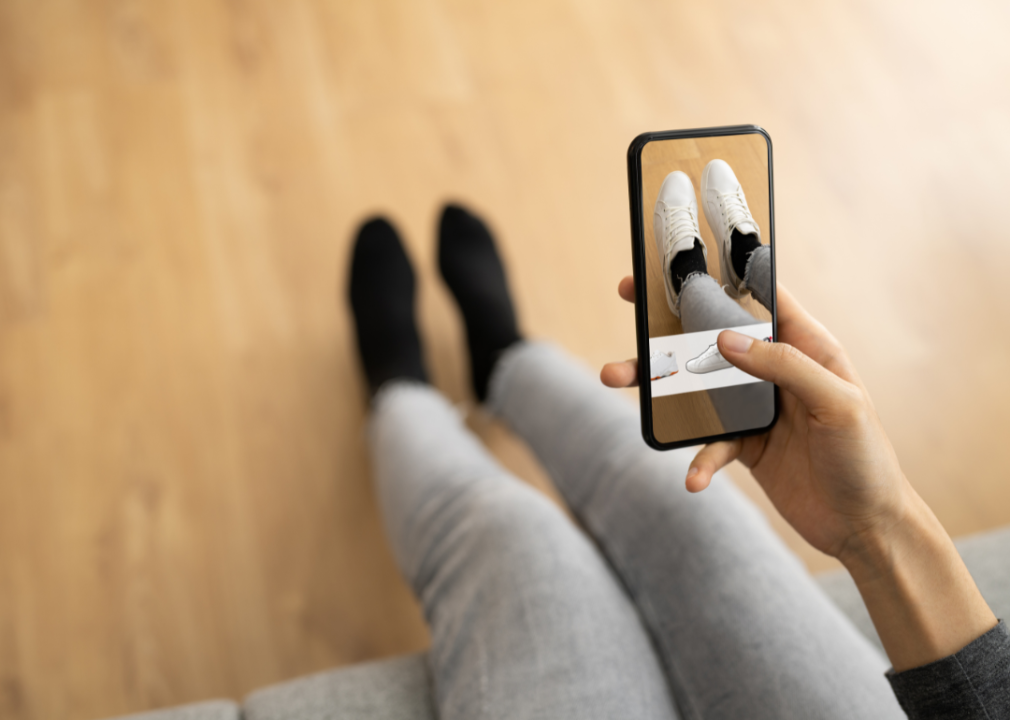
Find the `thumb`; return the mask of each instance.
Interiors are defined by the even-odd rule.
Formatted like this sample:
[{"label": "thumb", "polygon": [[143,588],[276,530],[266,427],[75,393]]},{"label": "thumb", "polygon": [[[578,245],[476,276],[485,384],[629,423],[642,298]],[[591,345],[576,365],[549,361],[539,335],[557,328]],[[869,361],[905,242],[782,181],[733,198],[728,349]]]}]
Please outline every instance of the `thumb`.
[{"label": "thumb", "polygon": [[796,396],[816,418],[836,414],[841,410],[850,408],[857,399],[858,388],[843,380],[792,346],[784,343],[761,342],[737,332],[726,330],[719,335],[718,344],[720,352],[726,360],[741,370],[759,379],[769,381]]},{"label": "thumb", "polygon": [[742,439],[738,438],[728,441],[722,441],[706,445],[693,459],[688,471],[686,479],[686,487],[689,492],[695,493],[703,490],[708,487],[715,472],[732,462],[739,457],[743,447]]}]

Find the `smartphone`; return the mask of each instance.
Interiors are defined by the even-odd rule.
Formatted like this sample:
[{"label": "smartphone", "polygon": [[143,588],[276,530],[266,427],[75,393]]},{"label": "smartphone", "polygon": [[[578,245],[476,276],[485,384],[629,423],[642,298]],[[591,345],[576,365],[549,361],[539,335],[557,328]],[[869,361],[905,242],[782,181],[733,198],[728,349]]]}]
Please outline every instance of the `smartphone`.
[{"label": "smartphone", "polygon": [[733,367],[720,355],[716,342],[721,330],[731,329],[765,341],[777,341],[772,144],[769,134],[755,124],[647,133],[637,136],[628,149],[628,165],[642,432],[645,440],[653,449],[666,450],[764,432],[775,424],[780,409],[776,386]]}]

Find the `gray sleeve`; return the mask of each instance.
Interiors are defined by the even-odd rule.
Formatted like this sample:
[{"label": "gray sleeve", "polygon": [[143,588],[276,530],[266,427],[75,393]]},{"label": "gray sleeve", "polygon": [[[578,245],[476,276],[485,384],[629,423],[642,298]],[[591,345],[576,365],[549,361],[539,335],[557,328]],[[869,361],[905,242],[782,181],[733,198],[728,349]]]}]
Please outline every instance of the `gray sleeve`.
[{"label": "gray sleeve", "polygon": [[924,666],[897,673],[889,670],[887,677],[900,704],[911,720],[983,720],[1010,720],[1010,637],[1002,619],[995,627],[954,654]]}]

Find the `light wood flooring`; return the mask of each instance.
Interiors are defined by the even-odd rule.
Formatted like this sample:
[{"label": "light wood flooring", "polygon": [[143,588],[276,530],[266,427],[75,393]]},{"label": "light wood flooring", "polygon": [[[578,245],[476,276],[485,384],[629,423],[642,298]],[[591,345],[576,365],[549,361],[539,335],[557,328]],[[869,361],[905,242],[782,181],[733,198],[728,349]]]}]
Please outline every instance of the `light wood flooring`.
[{"label": "light wood flooring", "polygon": [[[433,230],[439,203],[460,198],[490,218],[500,238],[524,328],[530,336],[553,338],[592,366],[634,355],[633,309],[617,298],[616,282],[631,269],[625,151],[642,131],[746,123],[765,126],[775,141],[776,238],[780,279],[850,348],[911,480],[955,536],[1010,523],[1010,303],[1006,296],[1010,261],[1010,95],[1003,91],[1010,73],[1010,6],[1001,2],[752,2],[371,0],[0,0],[0,718],[83,720],[216,696],[238,697],[258,686],[312,671],[426,647],[427,635],[417,606],[397,574],[379,523],[364,439],[365,406],[344,298],[349,243],[356,224],[368,213],[387,212],[398,222],[420,274],[419,316],[433,379],[454,401],[469,401],[458,317],[433,269]],[[477,428],[508,467],[543,487],[545,478],[524,448],[497,424]],[[832,566],[771,517],[812,569]],[[745,472],[735,470],[740,485],[758,496]]]}]

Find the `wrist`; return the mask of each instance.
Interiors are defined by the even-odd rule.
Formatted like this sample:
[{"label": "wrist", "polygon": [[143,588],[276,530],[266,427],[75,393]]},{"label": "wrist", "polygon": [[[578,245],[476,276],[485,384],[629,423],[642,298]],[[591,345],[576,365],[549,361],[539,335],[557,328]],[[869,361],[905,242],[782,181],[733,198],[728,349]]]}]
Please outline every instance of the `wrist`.
[{"label": "wrist", "polygon": [[949,536],[928,506],[906,482],[907,490],[893,514],[872,529],[854,536],[838,557],[854,579],[895,670],[899,671],[924,665],[954,653],[994,626],[996,619],[982,597]]},{"label": "wrist", "polygon": [[950,541],[944,529],[928,506],[902,475],[897,496],[889,509],[878,515],[874,523],[850,536],[837,558],[857,582],[870,581],[879,577],[893,576],[897,568],[909,554],[924,547]]}]

